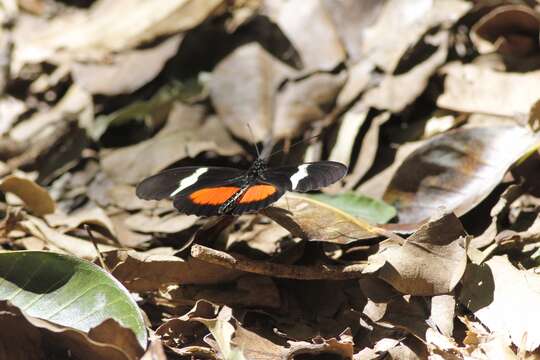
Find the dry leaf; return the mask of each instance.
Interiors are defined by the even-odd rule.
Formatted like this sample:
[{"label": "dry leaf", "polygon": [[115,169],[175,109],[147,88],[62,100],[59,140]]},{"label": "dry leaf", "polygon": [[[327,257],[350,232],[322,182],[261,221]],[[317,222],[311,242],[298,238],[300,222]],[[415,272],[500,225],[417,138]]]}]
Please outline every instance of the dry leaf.
[{"label": "dry leaf", "polygon": [[451,213],[437,218],[419,228],[403,245],[393,243],[381,244],[381,250],[368,258],[369,267],[365,269],[365,273],[374,273],[380,278],[388,282],[401,293],[415,295],[437,295],[451,292],[464,274],[467,261],[465,242],[465,232],[458,218]]},{"label": "dry leaf", "polygon": [[497,7],[481,18],[471,29],[471,38],[477,49],[482,54],[491,53],[496,51],[502,54],[513,56],[524,56],[538,50],[538,40],[540,28],[540,19],[537,12],[527,6],[519,5],[506,5]]},{"label": "dry leaf", "polygon": [[0,304],[0,323],[3,329],[11,329],[0,337],[0,357],[7,359],[19,360],[28,359],[42,359],[54,351],[80,359],[136,360],[143,352],[133,332],[122,327],[115,321],[110,319],[90,330],[88,334],[78,330],[26,315],[17,308],[3,300]]},{"label": "dry leaf", "polygon": [[540,141],[539,137],[526,129],[518,126],[495,125],[488,127],[478,127],[457,129],[431,139],[417,149],[405,159],[395,173],[383,197],[386,202],[395,206],[398,211],[400,223],[409,224],[419,223],[435,214],[442,209],[455,212],[459,216],[465,214],[484,199],[502,179],[508,168],[536,143]]},{"label": "dry leaf", "polygon": [[535,310],[540,300],[540,275],[530,271],[517,269],[511,264],[506,256],[496,256],[481,265],[470,265],[467,270],[462,280],[463,286],[459,299],[475,316],[493,332],[509,337],[514,345],[519,347],[523,346],[528,352],[537,349],[540,344],[540,333],[537,325],[540,320],[540,313]]},{"label": "dry leaf", "polygon": [[195,0],[172,0],[165,3],[149,2],[142,0],[99,0],[88,10],[81,10],[55,18],[44,30],[21,35],[22,39],[18,39],[14,55],[14,66],[16,70],[26,63],[35,63],[67,55],[78,60],[102,59],[108,54],[136,47],[155,38],[187,30],[201,23],[221,4],[223,0],[211,0],[202,2]]},{"label": "dry leaf", "polygon": [[132,215],[125,219],[124,222],[127,227],[132,230],[144,233],[176,233],[187,229],[195,224],[199,218],[195,216],[180,214],[173,210],[173,212],[164,216],[150,215],[143,212],[139,212]]},{"label": "dry leaf", "polygon": [[[213,72],[210,84],[210,97],[220,118],[235,135],[245,140],[257,142],[267,140],[271,132],[274,110],[275,94],[280,83],[290,76],[294,74],[294,70],[270,55],[259,45],[255,43],[245,45],[237,49],[218,64]],[[250,124],[254,134],[251,136],[246,124]]]},{"label": "dry leaf", "polygon": [[109,96],[127,93],[131,93],[149,82],[159,74],[167,61],[176,54],[181,40],[181,35],[176,35],[171,37],[160,44],[149,49],[135,50],[129,51],[115,55],[105,63],[83,63],[77,62],[72,65],[72,74],[75,82],[89,93],[94,94],[109,95]]},{"label": "dry leaf", "polygon": [[276,15],[276,23],[288,38],[299,53],[300,55],[304,72],[311,72],[323,70],[333,70],[337,65],[345,60],[346,53],[342,45],[338,34],[326,9],[323,5],[321,0],[305,0],[303,1],[293,1],[285,2]]},{"label": "dry leaf", "polygon": [[304,196],[293,194],[287,194],[270,208],[264,209],[261,213],[269,217],[290,231],[293,236],[308,239],[312,241],[321,241],[339,244],[347,244],[359,240],[373,238],[379,236],[375,227],[344,212],[338,209],[323,203]]},{"label": "dry leaf", "polygon": [[464,65],[457,63],[452,63],[442,68],[442,73],[445,74],[444,93],[437,100],[437,105],[442,108],[460,112],[481,113],[502,116],[512,116],[527,115],[533,104],[540,98],[540,71],[534,71],[523,73],[500,72],[480,65],[470,64]]},{"label": "dry leaf", "polygon": [[112,275],[120,281],[128,290],[136,292],[156,290],[165,285],[174,284],[214,284],[224,282],[231,281],[239,277],[243,272],[228,269],[218,266],[206,263],[197,259],[190,258],[186,260],[176,256],[137,252],[132,250],[120,250],[107,252],[103,254],[108,267],[111,271]]},{"label": "dry leaf", "polygon": [[47,190],[40,186],[30,179],[14,175],[11,175],[0,180],[0,191],[16,194],[24,203],[26,208],[38,216],[41,216],[55,212],[55,203],[49,194]]}]

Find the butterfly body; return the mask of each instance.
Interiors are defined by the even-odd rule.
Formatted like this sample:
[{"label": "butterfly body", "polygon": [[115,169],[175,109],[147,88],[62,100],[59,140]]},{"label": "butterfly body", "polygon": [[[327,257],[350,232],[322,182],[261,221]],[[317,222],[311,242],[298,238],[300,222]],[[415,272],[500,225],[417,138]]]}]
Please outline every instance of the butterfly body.
[{"label": "butterfly body", "polygon": [[317,189],[331,184],[342,178],[347,173],[347,167],[340,163],[329,161],[324,161],[302,164],[298,166],[286,166],[274,168],[269,168],[264,160],[259,158],[252,165],[248,170],[243,171],[238,169],[223,167],[183,167],[166,170],[143,180],[137,187],[136,193],[139,198],[157,200],[168,198],[172,200],[175,208],[184,213],[202,216],[211,216],[228,214],[235,215],[256,212],[268,206],[279,199],[286,191],[295,191],[304,192]]}]

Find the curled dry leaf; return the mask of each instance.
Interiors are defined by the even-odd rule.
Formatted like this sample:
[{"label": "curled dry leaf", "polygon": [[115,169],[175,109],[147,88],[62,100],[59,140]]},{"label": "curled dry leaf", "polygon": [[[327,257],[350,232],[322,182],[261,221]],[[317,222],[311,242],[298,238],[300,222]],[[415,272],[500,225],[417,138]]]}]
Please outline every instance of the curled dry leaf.
[{"label": "curled dry leaf", "polygon": [[81,359],[90,359],[133,360],[137,359],[142,355],[143,351],[132,332],[121,326],[115,321],[110,319],[92,329],[88,333],[65,326],[60,325],[24,314],[21,310],[6,301],[0,301],[0,324],[3,329],[10,329],[3,333],[0,339],[1,354],[3,358],[17,360],[46,358],[52,354],[61,355]]},{"label": "curled dry leaf", "polygon": [[219,0],[200,1],[194,0],[172,0],[162,4],[140,0],[99,0],[88,10],[81,10],[58,17],[51,21],[44,30],[22,35],[24,39],[17,39],[17,46],[14,53],[14,65],[16,69],[27,63],[36,63],[46,60],[51,60],[63,55],[81,60],[102,59],[108,54],[136,47],[159,37],[187,30],[197,25],[206,19],[223,1]]},{"label": "curled dry leaf", "polygon": [[[251,43],[238,48],[219,63],[213,71],[210,86],[210,97],[220,118],[235,135],[247,141],[263,141],[269,138],[271,131],[274,111],[273,107],[278,86],[288,77],[294,74],[294,70],[273,57],[259,45],[255,43]],[[254,140],[245,124],[250,124],[253,130]]]},{"label": "curled dry leaf", "polygon": [[532,271],[516,269],[510,262],[506,256],[495,256],[484,264],[469,266],[463,278],[463,288],[460,295],[459,300],[465,306],[492,332],[498,333],[510,339],[515,346],[522,347],[528,351],[536,350],[540,344],[540,332],[537,325],[540,320],[540,313],[536,311],[540,298],[540,276]]},{"label": "curled dry leaf", "polygon": [[164,254],[157,254],[137,252],[132,250],[118,250],[103,253],[105,261],[113,276],[131,291],[137,292],[157,290],[165,285],[176,284],[215,284],[234,280],[243,274],[242,272],[224,268],[220,266],[212,265],[197,259],[190,258],[186,260],[176,256]]},{"label": "curled dry leaf", "polygon": [[55,212],[55,203],[49,194],[48,191],[30,179],[15,175],[11,175],[0,180],[0,191],[13,193],[23,201],[26,208],[38,216],[41,216]]},{"label": "curled dry leaf", "polygon": [[464,65],[457,63],[451,63],[441,70],[445,77],[443,94],[437,98],[437,105],[442,108],[460,112],[491,114],[501,116],[512,116],[527,115],[535,102],[539,99],[540,89],[540,71],[534,71],[523,73],[499,72],[484,66],[473,64]]},{"label": "curled dry leaf", "polygon": [[471,38],[479,53],[484,54],[494,52],[498,52],[502,54],[514,56],[527,55],[538,49],[538,40],[540,29],[540,19],[538,13],[529,7],[522,5],[509,5],[497,7],[479,20],[471,29]]},{"label": "curled dry leaf", "polygon": [[[75,82],[91,94],[98,94],[112,96],[127,93],[131,93],[149,82],[157,76],[167,61],[176,54],[181,40],[181,35],[176,35],[149,49],[135,50],[113,55],[106,63],[85,63],[77,62],[72,65],[72,74]],[[137,73],[137,77],[132,75]]]},{"label": "curled dry leaf", "polygon": [[314,241],[320,241],[341,244],[347,244],[355,241],[372,238],[379,236],[377,228],[364,221],[359,219],[332,206],[305,196],[293,194],[288,194],[283,197],[270,208],[264,209],[261,213],[269,217],[290,231],[293,236]]},{"label": "curled dry leaf", "polygon": [[85,224],[95,225],[103,228],[108,231],[111,235],[116,236],[116,232],[113,224],[111,220],[102,208],[96,207],[84,209],[73,214],[68,215],[57,212],[54,214],[46,215],[45,218],[48,224],[53,227],[64,227],[63,231],[68,232],[78,228]]},{"label": "curled dry leaf", "polygon": [[214,151],[222,155],[235,155],[242,152],[242,148],[227,135],[223,125],[215,118],[209,117],[204,124],[160,135],[135,145],[124,147],[113,151],[105,155],[102,160],[102,166],[106,173],[118,182],[134,184],[146,177],[156,173],[177,161],[189,157],[194,157],[205,151]]},{"label": "curled dry leaf", "polygon": [[409,224],[419,223],[434,215],[442,208],[448,211],[454,211],[459,217],[472,209],[488,195],[502,179],[508,168],[536,143],[540,141],[539,137],[525,128],[511,125],[496,125],[483,127],[461,128],[430,139],[407,157],[396,171],[383,197],[386,202],[397,207],[400,223]]},{"label": "curled dry leaf", "polygon": [[[46,222],[39,218],[32,216],[27,216],[24,220],[20,222],[20,227],[27,233],[43,241],[49,249],[74,255],[89,260],[94,259],[97,255],[95,247],[91,242],[72,236],[67,235],[49,226]],[[117,248],[113,246],[102,244],[98,244],[99,251],[107,251],[116,250]]]},{"label": "curled dry leaf", "polygon": [[430,296],[448,293],[452,291],[463,275],[467,261],[465,241],[465,232],[458,218],[453,214],[446,214],[434,219],[421,227],[402,245],[389,242],[381,244],[381,250],[368,258],[368,266],[364,273],[374,273],[380,278],[386,281],[403,294]]}]

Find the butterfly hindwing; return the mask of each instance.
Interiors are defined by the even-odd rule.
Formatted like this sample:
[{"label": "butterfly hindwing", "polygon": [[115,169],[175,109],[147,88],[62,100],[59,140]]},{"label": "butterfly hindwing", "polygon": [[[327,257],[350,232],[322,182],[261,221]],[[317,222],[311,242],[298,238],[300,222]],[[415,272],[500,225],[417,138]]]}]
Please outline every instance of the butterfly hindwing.
[{"label": "butterfly hindwing", "polygon": [[267,169],[263,176],[264,180],[278,184],[287,190],[299,192],[305,192],[319,189],[334,183],[344,177],[347,172],[347,167],[340,163],[332,161],[318,161],[320,162],[305,163],[298,166],[287,166]]}]

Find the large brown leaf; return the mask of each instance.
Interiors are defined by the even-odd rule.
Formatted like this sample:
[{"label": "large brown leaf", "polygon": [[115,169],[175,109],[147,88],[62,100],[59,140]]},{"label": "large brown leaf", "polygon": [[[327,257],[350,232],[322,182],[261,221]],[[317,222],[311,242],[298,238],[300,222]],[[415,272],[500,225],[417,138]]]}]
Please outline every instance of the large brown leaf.
[{"label": "large brown leaf", "polygon": [[265,209],[262,213],[271,218],[287,229],[295,236],[309,239],[313,241],[321,241],[339,244],[347,244],[359,240],[373,238],[379,236],[377,228],[334,207],[308,197],[294,194],[288,194],[276,203],[274,207]]},{"label": "large brown leaf", "polygon": [[369,266],[364,271],[368,273],[376,273],[378,277],[386,281],[399,291],[406,294],[417,295],[437,295],[451,292],[463,275],[467,261],[465,241],[465,232],[458,218],[452,214],[447,214],[439,217],[424,225],[401,245],[394,243],[381,244],[382,249],[376,254],[369,257]]},{"label": "large brown leaf", "polygon": [[385,201],[396,206],[400,223],[420,223],[433,215],[443,208],[447,211],[452,211],[461,216],[473,208],[488,195],[501,180],[509,167],[537,142],[540,138],[525,128],[511,125],[498,125],[487,127],[463,128],[445,133],[428,141],[407,157],[395,173],[383,197]]},{"label": "large brown leaf", "polygon": [[437,100],[437,105],[442,108],[464,112],[489,114],[503,116],[514,116],[528,114],[531,107],[540,97],[540,70],[523,73],[500,72],[478,64],[466,64],[452,63],[441,70],[445,76],[445,91]]}]

